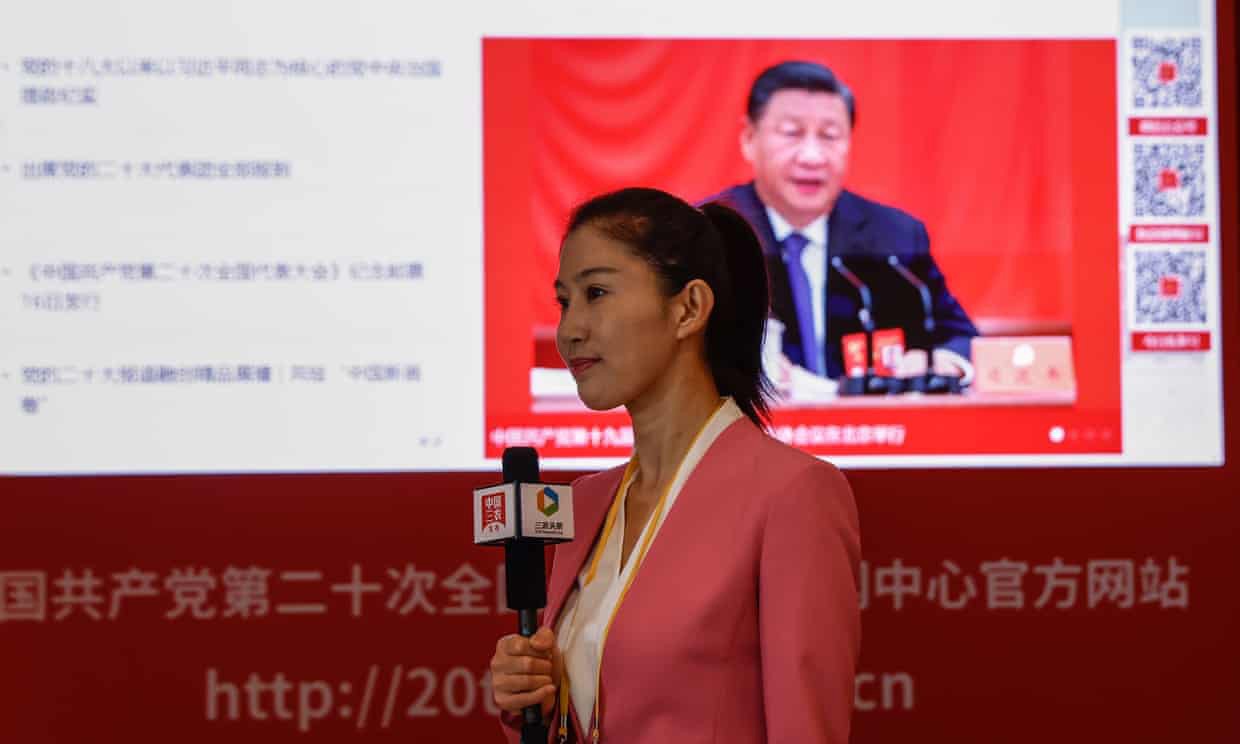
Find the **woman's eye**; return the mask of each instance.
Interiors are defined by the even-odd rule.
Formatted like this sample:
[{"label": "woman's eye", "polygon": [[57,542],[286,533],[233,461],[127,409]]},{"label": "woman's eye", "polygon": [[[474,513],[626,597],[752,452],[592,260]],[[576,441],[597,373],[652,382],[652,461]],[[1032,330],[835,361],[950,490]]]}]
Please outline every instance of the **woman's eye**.
[{"label": "woman's eye", "polygon": [[606,291],[600,287],[589,287],[586,291],[586,295],[589,300],[597,299],[607,293]]},{"label": "woman's eye", "polygon": [[555,302],[561,310],[567,309],[568,303],[567,298],[558,296],[555,298]]}]

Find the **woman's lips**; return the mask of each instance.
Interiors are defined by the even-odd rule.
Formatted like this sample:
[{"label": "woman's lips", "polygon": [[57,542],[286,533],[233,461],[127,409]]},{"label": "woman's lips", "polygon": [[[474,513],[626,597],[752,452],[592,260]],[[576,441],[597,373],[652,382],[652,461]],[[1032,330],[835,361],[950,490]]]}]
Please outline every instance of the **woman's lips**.
[{"label": "woman's lips", "polygon": [[577,358],[570,360],[569,368],[574,377],[579,376],[600,360],[596,358]]}]

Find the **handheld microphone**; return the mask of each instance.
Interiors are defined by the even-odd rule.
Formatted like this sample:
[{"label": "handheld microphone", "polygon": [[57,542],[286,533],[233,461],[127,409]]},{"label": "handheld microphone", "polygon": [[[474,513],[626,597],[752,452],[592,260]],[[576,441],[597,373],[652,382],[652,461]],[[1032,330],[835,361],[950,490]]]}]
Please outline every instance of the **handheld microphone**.
[{"label": "handheld microphone", "polygon": [[[571,486],[541,483],[536,449],[526,447],[509,447],[502,454],[503,483],[474,490],[474,543],[481,545],[502,545],[505,550],[507,605],[518,613],[518,632],[527,639],[537,631],[538,611],[547,605],[544,545],[572,540],[574,535]],[[521,741],[525,744],[544,744],[547,739],[547,727],[543,722],[540,708],[537,704],[524,708]]]}]

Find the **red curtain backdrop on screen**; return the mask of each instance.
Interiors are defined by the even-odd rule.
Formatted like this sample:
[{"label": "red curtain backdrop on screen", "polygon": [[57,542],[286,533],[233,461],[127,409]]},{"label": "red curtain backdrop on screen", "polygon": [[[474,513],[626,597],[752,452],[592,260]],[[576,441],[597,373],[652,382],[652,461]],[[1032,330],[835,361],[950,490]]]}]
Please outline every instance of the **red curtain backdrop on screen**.
[{"label": "red curtain backdrop on screen", "polygon": [[[540,273],[553,277],[558,244],[568,210],[584,198],[606,188],[637,184],[655,185],[695,201],[751,177],[737,144],[748,89],[759,70],[787,58],[824,62],[854,89],[859,106],[848,188],[916,215],[927,223],[936,256],[972,315],[980,318],[1027,318],[1066,325],[1073,312],[1072,281],[1073,220],[1107,218],[1112,213],[1080,214],[1073,211],[1073,173],[1072,148],[1073,102],[1063,89],[1074,74],[1094,74],[1108,65],[1085,65],[1073,57],[1081,42],[921,42],[597,41],[561,40],[530,43],[533,186],[531,212]],[[555,305],[539,302],[538,323],[555,324]],[[1111,44],[1097,44],[1099,57],[1113,54]],[[1098,175],[1113,181],[1114,168]]]}]

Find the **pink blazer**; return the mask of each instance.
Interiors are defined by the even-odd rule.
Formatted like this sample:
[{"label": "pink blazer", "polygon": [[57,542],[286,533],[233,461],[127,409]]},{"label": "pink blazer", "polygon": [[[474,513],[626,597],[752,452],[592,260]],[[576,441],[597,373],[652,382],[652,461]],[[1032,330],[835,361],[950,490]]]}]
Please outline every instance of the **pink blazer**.
[{"label": "pink blazer", "polygon": [[[614,621],[603,653],[601,689],[601,739],[604,744],[685,744],[691,742],[741,744],[845,744],[848,738],[861,631],[857,576],[860,557],[858,518],[852,492],[838,468],[776,441],[743,417],[721,433],[689,478],[656,537]],[[543,625],[554,626],[598,534],[624,471],[620,467],[578,479],[573,485],[577,540],[556,547]],[[586,742],[591,711],[572,711],[577,742]],[[504,714],[504,728],[510,742],[518,742],[519,718]]]}]

